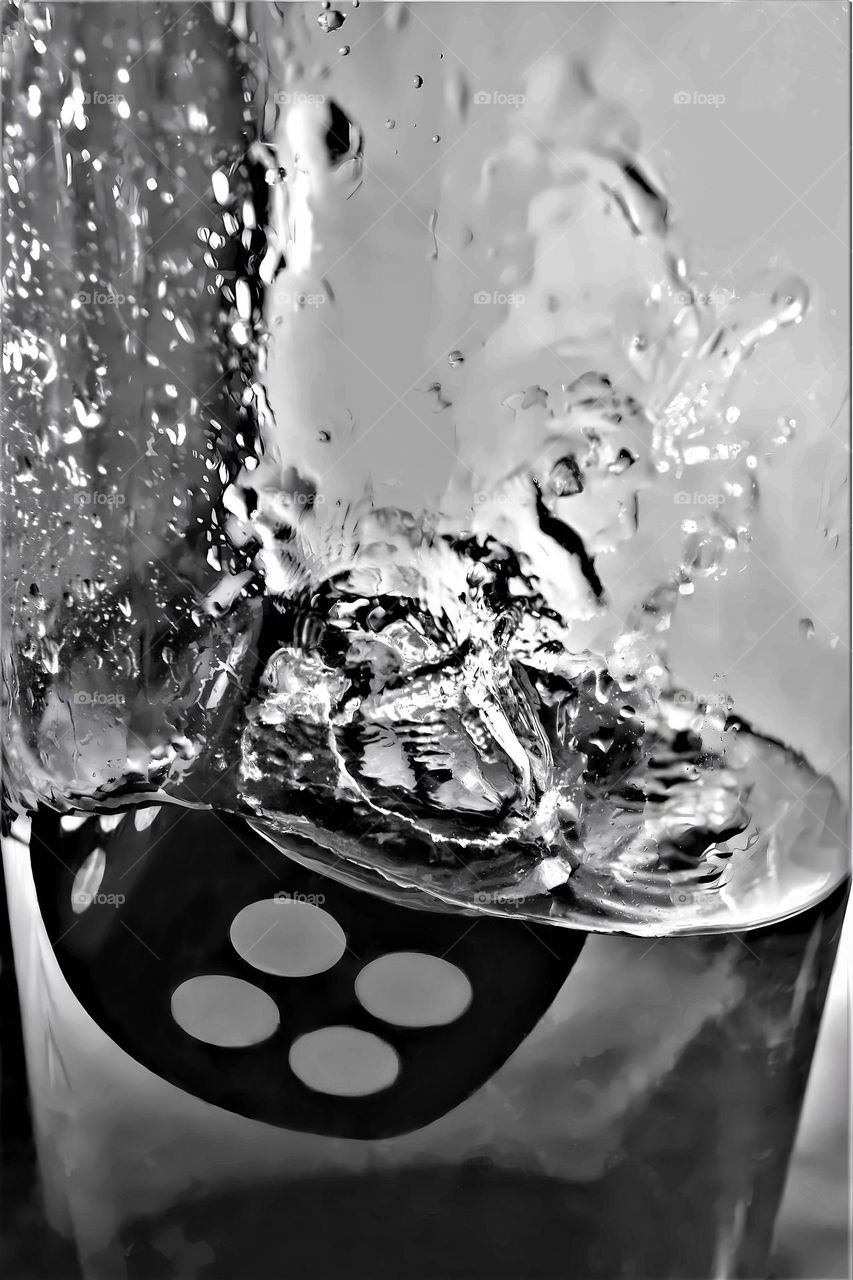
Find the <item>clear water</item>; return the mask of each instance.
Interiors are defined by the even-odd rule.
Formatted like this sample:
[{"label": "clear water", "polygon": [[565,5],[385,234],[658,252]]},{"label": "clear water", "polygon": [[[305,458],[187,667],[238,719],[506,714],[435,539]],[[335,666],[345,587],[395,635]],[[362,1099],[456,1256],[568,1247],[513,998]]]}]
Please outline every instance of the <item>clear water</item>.
[{"label": "clear water", "polygon": [[[686,598],[741,570],[762,515],[759,428],[740,418],[738,383],[755,349],[808,316],[808,285],[787,275],[750,285],[737,300],[699,285],[660,179],[647,169],[631,114],[596,93],[581,62],[545,60],[531,69],[521,91],[483,103],[458,65],[411,76],[402,56],[383,95],[349,75],[357,55],[334,54],[357,18],[298,6],[287,24],[272,6],[217,6],[163,41],[168,76],[152,106],[134,70],[149,37],[143,12],[107,42],[83,34],[57,6],[32,6],[7,38],[17,49],[5,150],[12,189],[6,264],[11,441],[7,451],[7,575],[13,587],[6,656],[7,776],[15,804],[109,809],[156,798],[241,812],[281,848],[377,892],[600,929],[655,933],[738,927],[783,917],[822,897],[846,873],[844,809],[832,783],[793,750],[743,721],[723,684],[712,694],[679,688],[669,669],[668,629]],[[425,179],[414,224],[385,180],[399,155],[402,175]],[[394,8],[364,44],[394,44]],[[30,196],[33,182],[54,198],[42,208]]]}]

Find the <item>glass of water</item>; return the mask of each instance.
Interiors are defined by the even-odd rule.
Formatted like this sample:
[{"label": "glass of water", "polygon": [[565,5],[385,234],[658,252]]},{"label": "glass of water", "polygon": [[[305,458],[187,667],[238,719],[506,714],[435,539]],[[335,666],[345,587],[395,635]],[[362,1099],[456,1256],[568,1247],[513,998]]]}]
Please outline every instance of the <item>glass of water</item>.
[{"label": "glass of water", "polygon": [[[4,853],[44,1215],[85,1277],[375,1276],[389,1261],[404,1278],[764,1275],[846,896],[845,468],[833,226],[776,188],[777,230],[754,177],[756,151],[792,190],[771,142],[819,92],[829,115],[838,86],[802,51],[817,41],[843,82],[834,34],[801,4],[776,23],[746,6],[509,4],[24,4],[5,28],[7,225],[4,500]],[[796,150],[816,188],[842,170],[843,137]],[[41,1249],[25,1225],[13,1240],[13,1268]],[[791,93],[757,92],[771,55]],[[724,138],[728,187],[713,167]]]}]

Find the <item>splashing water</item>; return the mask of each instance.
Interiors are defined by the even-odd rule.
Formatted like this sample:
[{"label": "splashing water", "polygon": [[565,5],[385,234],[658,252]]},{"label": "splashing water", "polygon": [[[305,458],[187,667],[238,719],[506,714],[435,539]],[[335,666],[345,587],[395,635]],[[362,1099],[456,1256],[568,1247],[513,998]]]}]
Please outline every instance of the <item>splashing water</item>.
[{"label": "splashing water", "polygon": [[[160,372],[145,408],[154,430],[144,485],[90,517],[84,559],[112,573],[76,573],[76,586],[45,608],[50,573],[17,611],[18,683],[33,691],[31,726],[19,723],[11,758],[54,803],[112,807],[146,795],[240,811],[283,849],[377,892],[588,927],[653,933],[731,927],[784,916],[826,893],[844,874],[843,809],[832,785],[785,745],[763,738],[740,719],[725,690],[702,698],[673,684],[666,637],[679,602],[747,556],[759,502],[756,457],[736,403],[739,377],[756,346],[807,315],[808,288],[796,277],[770,282],[741,301],[694,284],[663,188],[641,159],[634,123],[593,91],[583,70],[548,61],[488,123],[488,148],[466,149],[472,92],[455,70],[411,77],[403,65],[393,115],[341,70],[333,100],[316,61],[345,19],[334,9],[285,31],[269,5],[259,26],[268,65],[247,67],[241,7],[216,37],[253,97],[236,132],[221,101],[217,136],[201,102],[176,106],[210,193],[197,253],[183,261],[172,214],[148,236],[161,191],[151,163],[163,139],[117,155],[110,126],[97,150],[88,118],[61,144],[93,190],[68,196],[70,213],[108,198],[95,160],[106,159],[131,296],[122,351],[133,372],[164,350],[197,352],[206,328],[218,334],[207,354],[229,372],[206,411],[199,475],[185,474],[187,429],[198,450],[201,398]],[[17,471],[17,502],[62,467],[75,491],[91,492],[103,430],[116,421],[118,359],[107,351],[103,305],[81,325],[76,352],[46,326],[19,324],[9,358],[22,396],[55,397],[37,478]],[[416,231],[395,217],[401,198],[387,186],[406,110],[421,114],[414,172],[436,164]],[[83,111],[82,94],[36,56],[39,95]],[[119,547],[155,543],[155,582],[129,584]],[[39,238],[28,225],[11,262],[19,294]],[[184,520],[161,533],[159,484],[175,490]],[[6,140],[13,167],[26,168],[27,133]],[[370,387],[378,381],[392,394],[384,412]],[[441,351],[424,373],[416,367],[425,349]],[[95,663],[91,635],[96,625],[106,639]],[[144,526],[128,541],[127,516]],[[44,530],[30,510],[32,540]]]}]

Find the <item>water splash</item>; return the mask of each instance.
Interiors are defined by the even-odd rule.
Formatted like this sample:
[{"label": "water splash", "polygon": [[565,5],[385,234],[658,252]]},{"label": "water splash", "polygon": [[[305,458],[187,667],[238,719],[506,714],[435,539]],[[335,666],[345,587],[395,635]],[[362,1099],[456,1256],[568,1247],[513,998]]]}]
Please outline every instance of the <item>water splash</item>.
[{"label": "water splash", "polygon": [[[116,100],[97,116],[92,75],[52,7],[32,7],[17,35],[33,45],[20,65],[6,165],[19,190],[44,149],[59,197],[80,318],[70,338],[45,301],[62,273],[23,195],[8,273],[16,306],[7,358],[26,444],[14,458],[14,500],[22,512],[21,566],[36,567],[16,599],[13,701],[33,700],[13,740],[13,775],[62,804],[125,805],[141,793],[247,812],[271,838],[375,890],[424,893],[457,906],[638,932],[723,927],[781,916],[825,892],[844,871],[835,793],[793,753],[750,732],[721,691],[709,700],[676,687],[668,669],[667,634],[684,597],[726,575],[748,551],[760,498],[757,452],[736,400],[743,370],[757,346],[807,314],[808,288],[791,277],[744,291],[703,291],[694,280],[663,186],[644,161],[633,121],[596,95],[582,66],[546,64],[492,120],[476,169],[451,147],[473,100],[457,69],[444,115],[430,105],[431,79],[403,73],[395,117],[351,101],[324,61],[343,15],[325,8],[315,30],[286,31],[268,6],[254,53],[242,5],[188,18],[170,36],[201,84],[200,35],[213,40],[242,100],[235,116],[221,97],[179,94],[150,122],[115,56]],[[432,331],[454,330],[412,391],[436,443],[427,478],[367,411],[357,369],[373,284],[341,263],[370,263],[372,226],[382,209],[382,163],[411,142],[418,112],[424,141],[447,138],[442,183],[425,203],[418,306],[390,295],[378,320],[380,380]],[[36,504],[61,472],[69,486],[59,505],[73,554],[43,557],[45,521]],[[202,200],[166,159],[175,128]],[[72,72],[38,51],[59,21]],[[81,514],[78,493],[115,495]],[[94,213],[114,231],[105,260]],[[163,528],[164,491],[176,511]],[[152,131],[137,143],[140,110]]]}]

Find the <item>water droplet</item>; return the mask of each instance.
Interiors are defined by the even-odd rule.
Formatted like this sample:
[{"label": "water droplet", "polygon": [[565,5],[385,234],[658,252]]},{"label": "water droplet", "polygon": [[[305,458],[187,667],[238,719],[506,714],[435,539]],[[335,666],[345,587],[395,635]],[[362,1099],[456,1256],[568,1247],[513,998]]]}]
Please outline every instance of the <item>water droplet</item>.
[{"label": "water droplet", "polygon": [[629,469],[636,461],[636,457],[629,450],[622,448],[619,452],[616,459],[608,465],[608,470],[611,474],[620,475]]},{"label": "water droplet", "polygon": [[715,531],[697,531],[689,534],[685,541],[684,556],[684,567],[691,576],[704,577],[712,576],[719,568],[725,541],[722,535]]},{"label": "water droplet", "polygon": [[548,479],[549,487],[555,496],[562,497],[575,495],[583,492],[583,481],[580,469],[574,455],[567,455],[554,464]]},{"label": "water droplet", "polygon": [[771,303],[776,314],[776,318],[780,326],[798,322],[803,319],[807,311],[809,303],[809,289],[802,279],[796,276],[792,276],[784,279],[774,291],[771,297]]},{"label": "water droplet", "polygon": [[329,33],[339,29],[343,24],[345,20],[345,16],[338,10],[329,10],[318,16],[317,22],[326,33]]},{"label": "water droplet", "polygon": [[350,46],[346,45],[340,47],[338,52],[340,56],[348,56],[350,52]]},{"label": "water droplet", "polygon": [[416,89],[422,87],[423,83],[423,79],[420,75],[416,75],[413,79],[413,85]]},{"label": "water droplet", "polygon": [[330,442],[331,437],[330,433],[326,430],[320,430],[317,435],[317,440],[322,443]]},{"label": "water droplet", "polygon": [[395,128],[396,122],[393,118],[388,118],[385,122],[385,127],[390,130],[392,130]]},{"label": "water droplet", "polygon": [[777,421],[778,433],[774,438],[774,443],[781,445],[786,443],[795,433],[797,424],[795,418],[778,417]]},{"label": "water droplet", "polygon": [[440,135],[436,134],[432,136],[432,141],[433,143],[437,143],[441,141],[441,139]]}]

